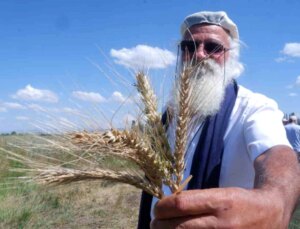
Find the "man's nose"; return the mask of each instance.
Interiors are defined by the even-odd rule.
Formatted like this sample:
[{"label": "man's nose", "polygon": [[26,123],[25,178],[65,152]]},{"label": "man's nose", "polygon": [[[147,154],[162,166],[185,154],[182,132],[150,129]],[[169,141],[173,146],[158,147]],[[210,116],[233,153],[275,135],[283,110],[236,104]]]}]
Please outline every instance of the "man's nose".
[{"label": "man's nose", "polygon": [[195,52],[195,56],[197,60],[201,60],[207,58],[208,55],[207,54],[204,48],[204,45],[202,44],[198,46]]}]

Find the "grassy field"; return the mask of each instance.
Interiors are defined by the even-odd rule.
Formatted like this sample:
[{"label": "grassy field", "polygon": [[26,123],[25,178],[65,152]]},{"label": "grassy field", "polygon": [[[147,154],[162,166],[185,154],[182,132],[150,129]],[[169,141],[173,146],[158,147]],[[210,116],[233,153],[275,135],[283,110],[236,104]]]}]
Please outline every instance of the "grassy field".
[{"label": "grassy field", "polygon": [[86,182],[82,183],[76,183],[69,185],[56,187],[49,189],[38,187],[31,185],[20,185],[15,189],[1,190],[0,197],[0,228],[136,228],[140,191],[130,186],[108,182]]},{"label": "grassy field", "polygon": [[[4,156],[0,154],[0,228],[70,228],[136,228],[140,195],[141,191],[133,187],[128,185],[105,181],[94,181],[76,182],[68,185],[52,186],[38,186],[31,183],[20,182],[19,179],[13,179],[11,178],[27,175],[23,172],[17,172],[9,171],[8,168],[18,168],[23,166],[19,163],[10,161]],[[0,136],[0,146],[7,148],[7,141],[16,142],[20,136]],[[112,166],[120,166],[117,162],[105,161]],[[22,140],[29,138],[29,136],[21,136]]]},{"label": "grassy field", "polygon": [[[109,229],[120,228],[136,228],[138,215],[138,209],[140,198],[140,190],[128,185],[121,184],[105,181],[101,181],[79,182],[66,185],[55,186],[50,187],[37,186],[31,183],[17,183],[9,177],[21,176],[26,174],[17,174],[8,170],[8,167],[19,167],[19,164],[10,162],[4,157],[0,157],[0,228],[60,228],[105,228]],[[296,228],[300,229],[300,207],[298,207],[293,220],[290,225],[289,229]],[[0,137],[0,145],[5,143],[5,139]]]}]

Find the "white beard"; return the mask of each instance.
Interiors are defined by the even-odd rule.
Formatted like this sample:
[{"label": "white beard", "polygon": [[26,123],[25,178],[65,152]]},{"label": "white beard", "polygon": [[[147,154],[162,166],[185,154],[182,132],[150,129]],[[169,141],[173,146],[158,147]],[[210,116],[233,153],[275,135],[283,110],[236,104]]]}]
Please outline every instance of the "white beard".
[{"label": "white beard", "polygon": [[[236,67],[241,65],[238,61],[233,59],[229,59],[225,64],[225,72],[223,67],[211,59],[205,59],[195,66],[193,66],[194,70],[190,77],[191,82],[190,97],[191,95],[190,106],[190,113],[193,117],[197,117],[203,119],[209,116],[216,114],[220,108],[225,95],[225,91],[228,84],[232,83],[234,78],[238,76],[237,72]],[[175,95],[175,101],[171,101],[170,105],[173,115],[178,114],[179,92],[179,83],[175,82],[175,87],[172,94]]]}]

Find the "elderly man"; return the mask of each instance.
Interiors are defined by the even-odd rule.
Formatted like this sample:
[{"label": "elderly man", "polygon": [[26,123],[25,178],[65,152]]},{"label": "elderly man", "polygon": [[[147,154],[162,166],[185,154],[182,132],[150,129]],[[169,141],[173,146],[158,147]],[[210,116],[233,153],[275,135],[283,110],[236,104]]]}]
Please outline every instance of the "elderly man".
[{"label": "elderly man", "polygon": [[[238,32],[236,25],[229,19],[225,12],[199,12],[186,17],[181,27],[182,39],[180,43],[182,66],[191,65],[198,68],[195,75],[191,77],[193,81],[191,112],[195,115],[194,122],[190,129],[186,157],[185,177],[193,175],[187,189],[179,194],[170,195],[159,201],[143,192],[140,210],[139,228],[170,228],[286,228],[289,222],[300,193],[299,168],[296,158],[287,140],[282,122],[282,115],[274,101],[260,94],[253,93],[235,82],[235,78],[241,74],[243,67],[238,60],[239,55]],[[174,134],[175,124],[171,120],[168,124],[168,134],[170,145],[174,145]]]},{"label": "elderly man", "polygon": [[293,115],[292,114],[289,118],[289,122],[286,126],[285,124],[285,128],[287,136],[287,137],[292,146],[294,150],[297,154],[299,162],[300,162],[300,126],[296,124],[298,123],[297,116]]}]

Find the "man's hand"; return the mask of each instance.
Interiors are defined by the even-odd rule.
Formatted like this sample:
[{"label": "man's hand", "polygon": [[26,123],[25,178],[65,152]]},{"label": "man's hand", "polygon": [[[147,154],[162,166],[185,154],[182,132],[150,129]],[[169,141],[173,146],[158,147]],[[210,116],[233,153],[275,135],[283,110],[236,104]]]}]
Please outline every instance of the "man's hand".
[{"label": "man's hand", "polygon": [[151,223],[151,228],[159,229],[176,228],[228,228],[279,229],[287,228],[289,219],[283,219],[283,204],[280,198],[274,193],[256,189],[249,190],[238,188],[218,188],[214,189],[184,191],[179,194],[168,196],[159,201],[155,208],[155,218]]},{"label": "man's hand", "polygon": [[255,174],[254,189],[249,190],[240,188],[220,188],[201,190],[184,191],[179,194],[166,197],[159,201],[155,208],[155,218],[151,223],[151,227],[159,229],[176,228],[226,228],[281,229],[287,228],[294,208],[300,196],[300,167],[296,159],[295,153],[288,146],[274,146],[256,158],[254,164]]}]

